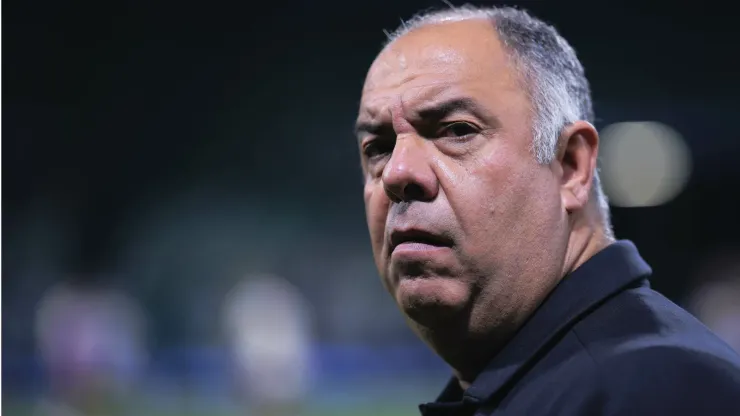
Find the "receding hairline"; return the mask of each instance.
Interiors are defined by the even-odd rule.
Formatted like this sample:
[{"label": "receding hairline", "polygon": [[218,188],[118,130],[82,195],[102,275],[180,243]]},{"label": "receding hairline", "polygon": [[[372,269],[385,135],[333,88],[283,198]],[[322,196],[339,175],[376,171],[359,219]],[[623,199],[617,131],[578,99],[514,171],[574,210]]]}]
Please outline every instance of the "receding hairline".
[{"label": "receding hairline", "polygon": [[[496,30],[496,23],[494,18],[485,14],[460,16],[451,17],[437,20],[433,16],[435,12],[429,15],[419,15],[407,21],[413,25],[409,26],[404,21],[401,26],[392,32],[384,30],[387,38],[383,45],[382,51],[400,39],[413,32],[435,26],[442,26],[452,24],[467,23],[473,21],[480,21],[484,23],[488,23],[493,31],[493,33],[498,40],[499,36]],[[429,16],[429,20],[425,19]]]},{"label": "receding hairline", "polygon": [[[384,29],[384,32],[388,38],[376,56],[375,61],[390,49],[394,43],[411,34],[420,30],[428,29],[438,26],[476,22],[486,23],[491,30],[492,38],[500,45],[507,63],[511,66],[516,79],[522,88],[529,90],[532,85],[532,81],[526,72],[518,70],[521,68],[517,59],[516,51],[508,45],[499,32],[494,15],[490,15],[485,12],[478,9],[470,9],[463,5],[463,8],[445,9],[417,15],[407,21],[402,21],[402,25],[394,31],[390,32]],[[461,10],[470,13],[463,15],[451,14],[447,17],[439,19],[434,18],[436,13],[447,13]]]}]

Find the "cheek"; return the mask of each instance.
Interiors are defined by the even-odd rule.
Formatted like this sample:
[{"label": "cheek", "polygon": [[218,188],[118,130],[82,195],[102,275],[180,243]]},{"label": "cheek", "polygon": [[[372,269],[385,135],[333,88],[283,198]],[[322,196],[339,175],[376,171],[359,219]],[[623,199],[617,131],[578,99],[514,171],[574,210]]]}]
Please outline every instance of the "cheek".
[{"label": "cheek", "polygon": [[471,187],[479,190],[480,198],[480,204],[473,205],[478,211],[479,218],[484,220],[493,216],[499,216],[515,207],[517,198],[521,196],[522,186],[527,186],[527,179],[524,174],[524,169],[521,162],[517,162],[516,158],[506,154],[510,152],[507,148],[502,148],[478,160],[469,176],[471,180]]},{"label": "cheek", "polygon": [[505,245],[512,250],[521,250],[522,245],[538,244],[540,239],[545,238],[552,232],[552,226],[557,224],[558,211],[561,202],[557,186],[548,167],[540,165],[527,154],[501,162],[488,170],[486,176],[489,182],[485,185],[494,191],[490,196],[488,212],[492,220],[490,224],[496,234],[504,237]]},{"label": "cheek", "polygon": [[385,193],[381,185],[374,183],[369,183],[365,185],[364,194],[364,198],[366,210],[366,219],[371,240],[372,248],[377,261],[379,260],[383,247],[386,220],[390,202]]},{"label": "cheek", "polygon": [[522,154],[514,149],[502,145],[482,158],[478,159],[468,173],[469,180],[464,188],[458,189],[467,193],[469,203],[460,206],[465,215],[459,215],[468,234],[476,236],[475,240],[479,240],[477,249],[486,252],[505,250],[508,245],[514,248],[529,237],[529,228],[537,228],[541,218],[543,205],[550,203],[551,196],[547,189],[543,189],[546,168],[540,167],[530,154]]}]

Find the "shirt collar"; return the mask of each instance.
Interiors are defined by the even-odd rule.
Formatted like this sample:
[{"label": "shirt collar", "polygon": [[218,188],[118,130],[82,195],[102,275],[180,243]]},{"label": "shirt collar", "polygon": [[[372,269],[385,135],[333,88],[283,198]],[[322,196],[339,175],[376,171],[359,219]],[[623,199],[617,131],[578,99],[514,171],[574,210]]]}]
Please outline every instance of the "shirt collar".
[{"label": "shirt collar", "polygon": [[435,402],[419,406],[424,414],[448,414],[445,408],[456,405],[458,409],[466,403],[477,403],[488,400],[497,393],[505,391],[504,387],[527,369],[526,364],[548,348],[548,343],[559,334],[566,330],[580,317],[587,314],[606,300],[636,281],[646,278],[652,271],[648,265],[640,256],[634,244],[627,240],[621,240],[610,245],[593,256],[561,281],[542,304],[511,340],[490,363],[467,390],[463,392],[453,377]]}]

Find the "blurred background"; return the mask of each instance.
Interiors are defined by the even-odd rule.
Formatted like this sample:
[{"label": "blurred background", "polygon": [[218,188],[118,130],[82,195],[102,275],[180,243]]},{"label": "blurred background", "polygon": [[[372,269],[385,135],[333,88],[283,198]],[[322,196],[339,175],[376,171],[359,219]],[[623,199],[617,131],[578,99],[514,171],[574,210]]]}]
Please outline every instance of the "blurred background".
[{"label": "blurred background", "polygon": [[[421,9],[445,6],[441,1],[402,0],[369,2],[295,1],[248,4],[61,1],[6,1],[3,8],[2,411],[10,415],[413,415],[418,403],[432,399],[446,382],[448,370],[409,330],[376,276],[365,226],[358,153],[352,131],[364,75],[389,31]],[[576,49],[592,84],[596,112],[603,137],[602,160],[604,184],[612,203],[616,236],[634,241],[654,270],[653,287],[690,310],[740,351],[740,225],[735,197],[740,187],[737,63],[738,24],[726,5],[651,3],[534,1],[509,2],[554,24]]]}]

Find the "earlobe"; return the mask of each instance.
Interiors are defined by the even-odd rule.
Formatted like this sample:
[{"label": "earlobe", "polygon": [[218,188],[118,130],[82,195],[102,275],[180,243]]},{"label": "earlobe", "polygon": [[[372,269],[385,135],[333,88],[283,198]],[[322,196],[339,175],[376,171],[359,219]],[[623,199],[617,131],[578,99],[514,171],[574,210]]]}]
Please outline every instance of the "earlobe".
[{"label": "earlobe", "polygon": [[590,198],[594,172],[598,154],[599,136],[594,126],[585,121],[577,121],[563,129],[560,138],[557,157],[562,170],[561,183],[561,197],[564,208],[570,213],[584,208]]}]

